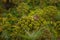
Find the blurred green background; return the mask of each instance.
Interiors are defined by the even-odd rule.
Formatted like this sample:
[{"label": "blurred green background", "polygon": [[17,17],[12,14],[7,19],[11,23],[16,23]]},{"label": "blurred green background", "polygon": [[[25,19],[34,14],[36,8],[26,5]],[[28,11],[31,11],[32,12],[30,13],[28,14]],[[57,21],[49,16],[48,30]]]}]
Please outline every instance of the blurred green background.
[{"label": "blurred green background", "polygon": [[60,0],[0,0],[0,40],[60,40]]}]

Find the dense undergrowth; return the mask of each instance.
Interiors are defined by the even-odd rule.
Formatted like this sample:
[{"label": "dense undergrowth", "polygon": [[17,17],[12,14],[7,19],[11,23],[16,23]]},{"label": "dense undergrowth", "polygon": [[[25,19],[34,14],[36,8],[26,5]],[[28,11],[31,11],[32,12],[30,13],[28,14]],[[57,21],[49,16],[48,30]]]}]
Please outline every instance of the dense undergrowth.
[{"label": "dense undergrowth", "polygon": [[10,1],[5,0],[1,0],[0,3],[0,40],[60,40],[60,0],[8,0]]}]

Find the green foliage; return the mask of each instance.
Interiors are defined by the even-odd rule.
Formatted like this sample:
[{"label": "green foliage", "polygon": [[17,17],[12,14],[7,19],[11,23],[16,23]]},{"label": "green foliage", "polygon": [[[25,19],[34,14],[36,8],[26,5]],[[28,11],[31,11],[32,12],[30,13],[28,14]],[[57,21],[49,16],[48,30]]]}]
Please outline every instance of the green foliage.
[{"label": "green foliage", "polygon": [[23,16],[23,15],[27,15],[28,14],[29,6],[28,4],[27,6],[27,4],[23,2],[24,3],[20,3],[17,8],[16,8],[19,14]]},{"label": "green foliage", "polygon": [[60,10],[55,17],[55,20],[60,21]]},{"label": "green foliage", "polygon": [[55,20],[54,17],[56,16],[57,12],[58,11],[56,7],[52,6],[47,6],[49,7],[45,7],[43,10],[44,13],[43,16],[46,20]]},{"label": "green foliage", "polygon": [[17,6],[13,7],[12,7],[7,10],[4,8],[3,9],[3,5],[8,1],[6,0],[1,0],[0,3],[0,40],[58,40],[59,37],[60,39],[60,0],[11,0],[13,1],[9,0],[9,1],[15,4]]}]

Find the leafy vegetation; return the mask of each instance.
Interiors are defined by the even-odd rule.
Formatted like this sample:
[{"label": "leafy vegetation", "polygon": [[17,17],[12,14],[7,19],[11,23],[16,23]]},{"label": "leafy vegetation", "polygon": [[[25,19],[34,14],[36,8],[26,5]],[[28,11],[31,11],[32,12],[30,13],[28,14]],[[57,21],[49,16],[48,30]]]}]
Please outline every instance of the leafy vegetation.
[{"label": "leafy vegetation", "polygon": [[60,0],[1,0],[0,3],[0,40],[60,40]]}]

